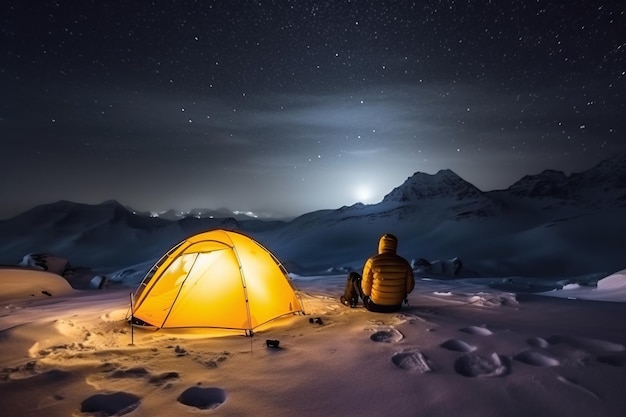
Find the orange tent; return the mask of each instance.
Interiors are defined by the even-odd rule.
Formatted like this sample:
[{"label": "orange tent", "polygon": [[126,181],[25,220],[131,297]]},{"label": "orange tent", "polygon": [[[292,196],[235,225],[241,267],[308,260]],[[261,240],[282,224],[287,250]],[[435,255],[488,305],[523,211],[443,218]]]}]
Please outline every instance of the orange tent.
[{"label": "orange tent", "polygon": [[135,293],[132,311],[134,321],[161,328],[207,328],[240,329],[252,334],[252,330],[278,317],[304,311],[286,270],[273,254],[253,239],[237,232],[221,230],[213,230],[197,234],[181,242],[166,253],[148,273]]}]

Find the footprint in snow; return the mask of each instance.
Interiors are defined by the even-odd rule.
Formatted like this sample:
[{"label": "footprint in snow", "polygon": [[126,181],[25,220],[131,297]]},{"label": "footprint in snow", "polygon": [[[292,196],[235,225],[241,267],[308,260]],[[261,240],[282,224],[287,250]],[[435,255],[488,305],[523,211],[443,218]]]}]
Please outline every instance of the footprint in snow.
[{"label": "footprint in snow", "polygon": [[549,342],[546,340],[542,338],[538,337],[532,337],[534,338],[529,338],[527,341],[528,345],[539,348],[546,348],[549,346]]},{"label": "footprint in snow", "polygon": [[470,326],[459,329],[459,331],[470,334],[480,335],[483,336],[488,336],[493,334],[494,333],[485,327],[481,326]]},{"label": "footprint in snow", "polygon": [[490,357],[485,357],[474,353],[470,353],[460,357],[455,361],[454,366],[455,371],[459,374],[466,377],[494,377],[506,375],[508,372],[508,367],[497,353],[493,353]]},{"label": "footprint in snow", "polygon": [[386,343],[396,343],[400,341],[404,338],[403,334],[394,328],[391,327],[380,329],[374,332],[370,337],[371,341]]},{"label": "footprint in snow", "polygon": [[419,350],[415,349],[411,349],[396,353],[392,358],[392,361],[396,366],[400,368],[411,372],[424,373],[432,371],[432,367],[430,365],[428,360]]},{"label": "footprint in snow", "polygon": [[194,386],[189,388],[182,393],[180,395],[177,399],[178,402],[188,406],[204,410],[213,409],[217,408],[225,402],[227,398],[226,392],[222,389],[214,387],[203,388],[203,387]]},{"label": "footprint in snow", "polygon": [[157,375],[152,375],[148,380],[149,383],[157,386],[168,385],[177,380],[181,377],[178,372],[165,372]]},{"label": "footprint in snow", "polygon": [[140,404],[140,399],[135,395],[123,392],[114,392],[116,393],[104,394],[96,394],[84,400],[81,404],[80,412],[85,413],[89,413],[101,416],[119,416],[127,414],[136,409]]},{"label": "footprint in snow", "polygon": [[455,339],[451,339],[439,345],[441,347],[452,351],[461,352],[471,352],[477,349],[476,347],[461,340]]},{"label": "footprint in snow", "polygon": [[560,365],[560,361],[557,359],[538,351],[530,350],[526,350],[519,353],[512,358],[516,360],[530,365],[541,367],[556,366]]}]

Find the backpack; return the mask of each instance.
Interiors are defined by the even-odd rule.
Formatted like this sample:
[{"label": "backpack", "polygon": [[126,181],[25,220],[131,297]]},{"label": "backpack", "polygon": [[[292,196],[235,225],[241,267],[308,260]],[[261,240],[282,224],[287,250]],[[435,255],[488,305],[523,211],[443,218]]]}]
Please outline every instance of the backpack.
[{"label": "backpack", "polygon": [[355,272],[351,272],[348,276],[344,293],[340,298],[341,302],[345,305],[351,308],[355,308],[357,305],[359,300],[360,286],[361,276]]}]

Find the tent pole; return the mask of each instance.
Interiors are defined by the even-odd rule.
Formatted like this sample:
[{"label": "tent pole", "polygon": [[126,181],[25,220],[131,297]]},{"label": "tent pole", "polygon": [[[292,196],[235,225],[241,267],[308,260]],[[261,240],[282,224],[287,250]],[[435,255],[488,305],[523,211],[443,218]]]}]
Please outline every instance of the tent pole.
[{"label": "tent pole", "polygon": [[131,346],[134,346],[134,308],[133,295],[134,294],[130,293],[131,314],[131,321],[130,325],[131,329]]}]

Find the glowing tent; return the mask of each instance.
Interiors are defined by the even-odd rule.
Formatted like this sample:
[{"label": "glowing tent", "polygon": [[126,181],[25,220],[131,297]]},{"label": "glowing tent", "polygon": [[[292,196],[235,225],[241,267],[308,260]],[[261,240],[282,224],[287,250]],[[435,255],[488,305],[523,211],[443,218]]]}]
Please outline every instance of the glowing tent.
[{"label": "glowing tent", "polygon": [[291,280],[283,266],[271,252],[252,239],[238,232],[219,230],[214,230],[193,235],[168,251],[146,275],[135,294],[132,310],[134,321],[161,328],[203,328],[241,329],[251,334],[253,329],[281,316],[304,311],[294,291]]}]

